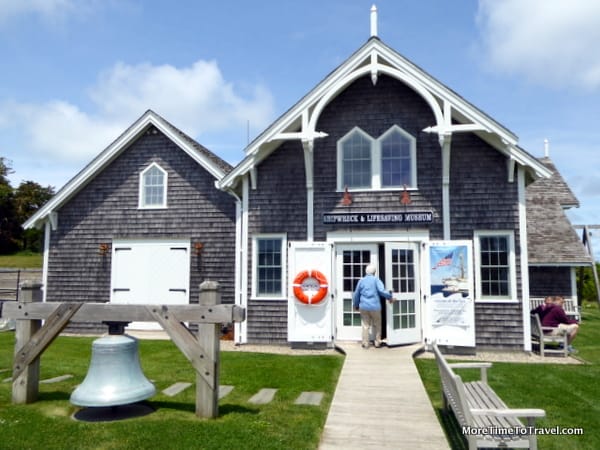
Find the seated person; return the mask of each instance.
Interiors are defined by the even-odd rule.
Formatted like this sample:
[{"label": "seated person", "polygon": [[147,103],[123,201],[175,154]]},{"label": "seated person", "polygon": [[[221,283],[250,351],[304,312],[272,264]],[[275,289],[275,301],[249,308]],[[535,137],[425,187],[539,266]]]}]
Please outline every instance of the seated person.
[{"label": "seated person", "polygon": [[546,296],[543,303],[538,306],[530,311],[531,314],[537,314],[539,317],[541,322],[545,315],[554,305],[554,297],[550,296]]},{"label": "seated person", "polygon": [[541,322],[542,326],[557,328],[550,334],[557,335],[562,335],[567,334],[567,341],[569,345],[569,352],[574,353],[575,351],[571,345],[577,334],[579,327],[576,320],[568,318],[563,308],[564,298],[560,297],[554,297],[553,305],[548,307]]}]

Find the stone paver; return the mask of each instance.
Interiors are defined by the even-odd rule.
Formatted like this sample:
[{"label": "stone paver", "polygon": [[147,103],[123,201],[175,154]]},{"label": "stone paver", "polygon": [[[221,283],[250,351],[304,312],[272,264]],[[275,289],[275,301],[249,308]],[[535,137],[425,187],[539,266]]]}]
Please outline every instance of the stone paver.
[{"label": "stone paver", "polygon": [[299,397],[295,400],[295,404],[308,405],[312,405],[319,406],[323,398],[324,394],[323,392],[302,392]]},{"label": "stone paver", "polygon": [[41,383],[47,384],[51,383],[55,383],[59,382],[64,381],[73,377],[74,376],[70,374],[67,374],[63,375],[47,379],[41,380],[38,382]]},{"label": "stone paver", "polygon": [[268,403],[272,401],[278,389],[263,388],[256,394],[249,399],[249,403],[256,404],[264,404]]},{"label": "stone paver", "polygon": [[192,383],[186,382],[177,382],[162,391],[162,393],[170,397],[172,397],[178,394],[192,385]]},{"label": "stone paver", "polygon": [[234,386],[228,385],[220,385],[219,388],[219,393],[218,398],[220,399],[224,397],[230,393],[234,388]]}]

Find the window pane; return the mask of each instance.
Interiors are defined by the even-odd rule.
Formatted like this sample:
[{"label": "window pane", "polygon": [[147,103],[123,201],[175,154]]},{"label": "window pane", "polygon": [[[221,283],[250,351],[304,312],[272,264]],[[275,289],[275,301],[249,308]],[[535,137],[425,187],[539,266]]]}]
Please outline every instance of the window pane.
[{"label": "window pane", "polygon": [[143,188],[142,190],[143,194],[142,204],[145,206],[159,206],[164,204],[164,195],[165,177],[163,172],[157,167],[153,166],[144,173],[142,178]]},{"label": "window pane", "polygon": [[342,178],[343,185],[352,188],[367,188],[371,187],[371,141],[359,132],[355,131],[342,143],[342,169],[343,173]]},{"label": "window pane", "polygon": [[282,244],[282,240],[277,238],[270,239],[257,239],[258,248],[257,263],[257,295],[262,296],[279,296],[282,292]]},{"label": "window pane", "polygon": [[382,159],[381,163],[382,187],[399,187],[404,185],[411,186],[412,182],[411,141],[398,130],[394,130],[385,137],[381,143]]},{"label": "window pane", "polygon": [[480,257],[481,265],[480,269],[481,289],[482,296],[487,297],[508,297],[510,292],[509,242],[509,236],[482,236],[480,239]]}]

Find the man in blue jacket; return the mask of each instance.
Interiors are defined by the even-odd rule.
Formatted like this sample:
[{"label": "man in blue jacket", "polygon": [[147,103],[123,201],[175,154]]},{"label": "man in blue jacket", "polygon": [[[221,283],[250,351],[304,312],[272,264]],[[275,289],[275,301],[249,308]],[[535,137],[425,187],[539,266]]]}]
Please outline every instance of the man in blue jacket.
[{"label": "man in blue jacket", "polygon": [[366,268],[366,274],[357,284],[353,297],[353,303],[354,309],[360,311],[362,327],[362,348],[369,348],[369,334],[372,327],[375,338],[374,344],[376,348],[381,346],[381,307],[380,296],[389,300],[393,299],[391,291],[386,291],[382,282],[379,278],[375,276],[376,268],[374,264],[369,264]]}]

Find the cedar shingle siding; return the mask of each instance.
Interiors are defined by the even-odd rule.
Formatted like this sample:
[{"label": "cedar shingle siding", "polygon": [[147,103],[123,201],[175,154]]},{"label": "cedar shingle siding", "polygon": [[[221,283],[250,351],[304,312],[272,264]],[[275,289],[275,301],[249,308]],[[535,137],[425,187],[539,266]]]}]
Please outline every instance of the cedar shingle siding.
[{"label": "cedar shingle siding", "polygon": [[[214,188],[215,179],[163,134],[152,127],[95,177],[73,198],[58,211],[58,229],[51,234],[47,288],[47,301],[75,301],[108,302],[110,298],[111,258],[110,252],[104,256],[99,254],[99,245],[123,238],[179,238],[190,239],[192,243],[190,274],[190,302],[197,302],[199,284],[205,280],[215,280],[222,285],[222,303],[232,303],[234,295],[235,204],[231,196]],[[168,172],[168,209],[138,209],[139,173],[154,161]],[[193,245],[196,241],[204,244],[200,258],[194,255]]]},{"label": "cedar shingle siding", "polygon": [[[516,145],[517,136],[375,38],[371,39],[247,146],[245,158],[235,169],[150,110],[139,119],[27,222],[30,227],[52,222],[58,212],[58,229],[50,233],[46,293],[48,301],[110,301],[111,251],[101,256],[98,246],[122,239],[181,239],[190,240],[190,301],[197,301],[199,284],[206,279],[221,283],[223,303],[233,303],[236,295],[246,308],[246,325],[238,339],[250,343],[287,343],[288,331],[288,279],[283,279],[281,298],[253,298],[254,237],[267,234],[285,235],[288,242],[307,240],[307,184],[303,141],[312,147],[313,240],[323,242],[334,231],[342,242],[351,240],[349,231],[387,232],[361,235],[362,242],[379,245],[380,274],[385,275],[383,235],[396,235],[388,240],[400,242],[410,238],[427,248],[427,240],[474,240],[476,232],[505,231],[514,234],[516,298],[509,301],[477,301],[475,305],[475,337],[477,347],[522,348],[530,343],[524,332],[522,300],[528,295],[572,294],[572,267],[591,263],[563,209],[579,204],[548,158],[538,160]],[[402,205],[403,188],[354,190],[350,206],[342,205],[343,194],[337,183],[337,143],[357,126],[375,140],[396,125],[416,139],[417,188],[409,190],[410,204]],[[432,211],[433,222],[416,225],[391,223],[323,224],[324,213]],[[168,207],[164,209],[138,209],[139,174],[154,162],[168,173]],[[448,192],[444,190],[442,144],[450,152]],[[236,257],[247,258],[247,273],[236,273]],[[236,249],[236,220],[240,220],[239,242],[248,242],[247,249]],[[518,215],[526,209],[527,236],[520,236],[524,218]],[[526,205],[521,204],[524,177],[530,183],[526,189]],[[240,216],[236,218],[236,200],[224,190],[230,190],[240,201]],[[444,236],[444,217],[449,218],[450,236]],[[444,216],[443,195],[448,193],[448,216]],[[524,249],[528,250],[529,268],[523,268]],[[240,286],[248,291],[234,293],[236,275]],[[201,255],[195,255],[196,243],[202,243]],[[421,266],[418,277],[424,276],[427,268]],[[426,311],[425,301],[420,301],[421,310]],[[246,193],[244,181],[252,185]],[[421,283],[423,294],[429,289]],[[522,293],[528,284],[531,292]]]},{"label": "cedar shingle siding", "polygon": [[[287,142],[282,146],[258,167],[257,189],[249,191],[249,213],[248,233],[250,237],[265,233],[287,233],[287,240],[306,240],[306,188],[303,151],[300,142]],[[251,283],[249,283],[247,314],[248,343],[287,343],[287,300],[252,300]],[[252,239],[249,239],[248,247],[249,263],[249,280],[253,280],[252,267]]]},{"label": "cedar shingle siding", "polygon": [[[315,241],[324,241],[328,231],[349,229],[344,225],[323,225],[321,216],[326,212],[359,211],[397,211],[401,208],[399,191],[377,192],[352,192],[352,206],[341,206],[342,195],[337,189],[337,141],[357,126],[376,139],[395,124],[417,138],[417,191],[411,191],[411,209],[434,211],[434,223],[428,225],[431,239],[443,239],[441,215],[442,195],[441,151],[437,135],[421,131],[435,122],[430,108],[416,93],[402,83],[387,76],[381,76],[374,87],[369,77],[361,78],[350,85],[325,108],[319,119],[317,130],[327,132],[327,137],[314,141],[314,207]],[[518,292],[520,299],[520,247],[517,182],[508,183],[506,158],[472,133],[454,134],[452,140],[450,194],[452,239],[473,239],[474,230],[511,230],[515,232]],[[295,141],[283,144],[258,166],[257,190],[250,190],[249,207],[249,226],[250,236],[256,233],[287,232],[287,240],[306,240],[306,191],[302,145]],[[521,309],[520,304],[477,303],[476,308],[476,337],[478,346],[519,347],[523,344]],[[248,342],[285,342],[287,301],[250,301],[248,307]],[[406,231],[406,225],[388,224],[367,229],[397,229],[400,234]]]},{"label": "cedar shingle siding", "polygon": [[[362,78],[353,83],[327,106],[319,119],[317,130],[326,132],[330,136],[315,141],[314,171],[315,175],[315,240],[324,240],[327,232],[347,228],[343,225],[324,225],[322,219],[323,213],[327,212],[362,211],[399,211],[399,194],[398,190],[387,192],[360,192],[352,193],[352,205],[348,207],[341,205],[342,194],[337,191],[337,141],[357,126],[374,138],[378,138],[394,125],[399,126],[417,139],[417,166],[419,190],[411,194],[411,207],[416,210],[431,209],[438,219],[431,225],[432,233],[441,236],[442,228],[439,218],[441,206],[441,168],[440,147],[436,136],[421,131],[432,123],[433,119],[430,109],[417,94],[403,84],[389,77],[382,76],[374,87],[369,77]],[[399,227],[396,225],[380,225],[372,229],[387,229]]]},{"label": "cedar shingle siding", "polygon": [[[473,239],[473,230],[514,230],[516,264],[515,271],[517,278],[517,298],[522,299],[521,280],[521,259],[518,208],[518,188],[516,180],[509,184],[505,157],[472,134],[461,134],[453,136],[452,144],[450,187],[450,200],[452,239]],[[520,303],[506,303],[478,302],[475,307],[476,345],[483,347],[508,348],[522,348],[523,340],[522,308]]]}]

